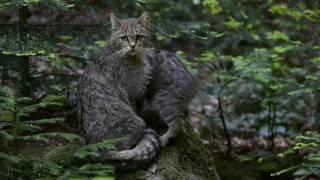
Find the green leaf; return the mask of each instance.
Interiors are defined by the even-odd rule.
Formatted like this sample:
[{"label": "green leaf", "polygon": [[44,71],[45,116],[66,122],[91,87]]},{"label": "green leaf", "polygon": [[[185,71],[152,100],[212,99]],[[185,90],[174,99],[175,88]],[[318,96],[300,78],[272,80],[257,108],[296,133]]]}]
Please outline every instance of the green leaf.
[{"label": "green leaf", "polygon": [[[13,125],[13,123],[12,122],[4,121],[0,121],[0,130],[7,127],[12,127]],[[1,115],[0,117],[1,119]]]},{"label": "green leaf", "polygon": [[24,107],[21,108],[18,113],[19,116],[27,116],[31,113],[33,113],[37,111],[39,107],[39,105],[35,104],[37,105],[32,105]]},{"label": "green leaf", "polygon": [[77,151],[74,155],[74,156],[79,158],[82,159],[89,157],[99,157],[99,155],[98,150],[101,149],[114,150],[115,148],[115,144],[119,141],[123,140],[125,138],[118,138],[116,139],[109,139],[105,140],[102,142],[94,144],[91,144],[84,146]]},{"label": "green leaf", "polygon": [[63,96],[61,96],[49,95],[45,97],[42,101],[43,102],[55,102],[58,103],[56,102],[63,103],[65,102],[65,97]]},{"label": "green leaf", "polygon": [[272,31],[274,32],[269,32],[267,33],[267,37],[269,40],[278,41],[289,41],[289,36],[286,34],[282,32],[278,31]]},{"label": "green leaf", "polygon": [[36,132],[42,130],[42,127],[36,125],[24,123],[22,122],[20,122],[17,126],[17,129],[18,127],[19,131],[23,131]]},{"label": "green leaf", "polygon": [[216,15],[220,13],[221,11],[222,13],[222,9],[220,5],[219,0],[203,0],[202,5],[203,3],[203,6],[209,10],[213,15]]},{"label": "green leaf", "polygon": [[294,170],[302,166],[300,165],[296,165],[298,166],[295,166],[282,170],[275,173],[272,173],[271,176],[279,176],[283,174]]},{"label": "green leaf", "polygon": [[31,104],[33,101],[33,99],[29,97],[20,97],[22,98],[17,98],[16,102],[17,100],[17,103],[26,104]]},{"label": "green leaf", "polygon": [[300,168],[302,169],[299,169],[292,174],[295,176],[302,176],[311,175],[313,173],[310,169],[304,168]]},{"label": "green leaf", "polygon": [[47,143],[49,142],[49,138],[56,137],[60,137],[65,139],[69,141],[78,141],[82,143],[84,142],[84,140],[81,136],[74,134],[70,133],[54,132],[49,132],[47,133],[41,133],[33,135],[23,136],[18,137],[18,139],[24,140],[41,141]]},{"label": "green leaf", "polygon": [[15,138],[13,135],[6,131],[2,130],[0,132],[0,137],[1,137],[7,142],[14,140]]},{"label": "green leaf", "polygon": [[10,161],[8,162],[15,163],[16,164],[20,162],[22,160],[17,156],[11,155],[4,153],[0,152],[0,159],[3,160]]},{"label": "green leaf", "polygon": [[0,120],[3,121],[10,121],[11,122],[15,120],[15,116],[13,112],[11,111],[0,111]]},{"label": "green leaf", "polygon": [[114,177],[106,176],[96,176],[91,179],[93,180],[115,180],[115,178]]},{"label": "green leaf", "polygon": [[243,23],[236,20],[232,17],[229,17],[229,20],[224,23],[224,25],[228,28],[233,29],[237,29],[243,26]]},{"label": "green leaf", "polygon": [[40,125],[51,124],[57,124],[61,123],[65,121],[65,118],[61,117],[56,117],[58,118],[53,118],[43,119],[37,120],[23,121],[23,123],[28,124]]},{"label": "green leaf", "polygon": [[44,108],[53,108],[62,107],[65,105],[63,103],[57,102],[42,102],[38,104],[39,107]]}]

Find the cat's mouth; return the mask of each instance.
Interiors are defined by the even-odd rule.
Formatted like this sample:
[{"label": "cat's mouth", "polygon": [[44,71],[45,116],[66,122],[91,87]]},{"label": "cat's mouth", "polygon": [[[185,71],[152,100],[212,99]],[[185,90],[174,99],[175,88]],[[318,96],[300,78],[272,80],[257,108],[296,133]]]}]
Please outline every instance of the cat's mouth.
[{"label": "cat's mouth", "polygon": [[136,55],[136,51],[134,50],[130,50],[129,53],[129,55]]},{"label": "cat's mouth", "polygon": [[129,56],[136,56],[137,55],[137,51],[134,49],[130,49],[128,53]]}]

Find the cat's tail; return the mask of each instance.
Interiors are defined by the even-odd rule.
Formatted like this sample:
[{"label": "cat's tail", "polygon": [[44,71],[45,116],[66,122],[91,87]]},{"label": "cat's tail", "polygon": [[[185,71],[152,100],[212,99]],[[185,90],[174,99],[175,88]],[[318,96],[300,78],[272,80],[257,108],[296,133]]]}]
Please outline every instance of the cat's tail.
[{"label": "cat's tail", "polygon": [[115,162],[116,166],[122,168],[128,169],[132,169],[143,166],[146,166],[152,162],[152,161],[157,155],[160,149],[160,144],[159,135],[152,129],[146,129],[144,132],[143,138],[141,139],[133,149],[118,151],[111,151],[104,155],[104,160]]},{"label": "cat's tail", "polygon": [[198,87],[197,89],[201,88],[208,79],[213,72],[220,70],[228,70],[232,69],[234,65],[232,60],[216,60],[214,61],[202,64],[198,69],[198,73],[194,76],[196,85]]}]

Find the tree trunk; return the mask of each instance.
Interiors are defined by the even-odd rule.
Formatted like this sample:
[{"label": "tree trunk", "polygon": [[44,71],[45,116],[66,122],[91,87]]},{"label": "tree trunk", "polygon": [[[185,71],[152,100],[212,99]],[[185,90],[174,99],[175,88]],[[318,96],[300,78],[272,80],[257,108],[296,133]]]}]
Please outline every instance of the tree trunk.
[{"label": "tree trunk", "polygon": [[189,180],[220,180],[219,176],[215,168],[213,159],[209,152],[207,148],[203,145],[201,140],[197,134],[195,134],[190,124],[186,122],[180,134],[166,147],[162,149],[155,163],[147,170],[139,170],[133,172],[118,174],[116,179],[123,180]]}]

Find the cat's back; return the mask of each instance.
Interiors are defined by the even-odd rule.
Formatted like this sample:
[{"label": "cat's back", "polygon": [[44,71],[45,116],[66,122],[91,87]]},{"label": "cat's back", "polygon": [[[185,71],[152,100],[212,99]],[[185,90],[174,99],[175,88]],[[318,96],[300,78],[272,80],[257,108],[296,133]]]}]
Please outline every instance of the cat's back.
[{"label": "cat's back", "polygon": [[193,85],[193,77],[189,72],[182,62],[180,58],[174,53],[167,51],[160,51],[157,55],[158,63],[160,64],[158,70],[159,68],[159,72],[158,72],[163,80],[167,79],[168,83],[169,83],[176,86],[176,88],[185,88]]}]

